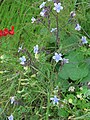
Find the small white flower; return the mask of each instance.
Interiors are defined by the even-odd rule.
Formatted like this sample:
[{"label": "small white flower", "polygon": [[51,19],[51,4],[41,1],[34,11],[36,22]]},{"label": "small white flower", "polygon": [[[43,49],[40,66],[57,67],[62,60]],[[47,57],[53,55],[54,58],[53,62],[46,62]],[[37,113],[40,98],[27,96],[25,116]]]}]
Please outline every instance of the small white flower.
[{"label": "small white flower", "polygon": [[55,96],[52,98],[49,99],[53,101],[53,104],[58,104],[58,101],[61,99],[59,99]]},{"label": "small white flower", "polygon": [[68,90],[69,91],[74,92],[75,88],[74,86],[70,86]]},{"label": "small white flower", "polygon": [[82,99],[82,94],[80,93],[81,94],[77,94],[77,98]]},{"label": "small white flower", "polygon": [[8,118],[8,120],[13,120],[13,115],[11,114]]},{"label": "small white flower", "polygon": [[22,65],[24,65],[26,60],[25,56],[23,56],[18,59],[22,62],[19,63]]},{"label": "small white flower", "polygon": [[53,58],[56,62],[60,62],[58,61],[62,60],[62,56],[61,58],[62,54],[60,53],[61,54],[55,53],[55,57],[54,55]]},{"label": "small white flower", "polygon": [[53,32],[57,30],[57,28],[52,28],[50,32]]},{"label": "small white flower", "polygon": [[22,46],[18,48],[18,52],[20,52],[22,50]]},{"label": "small white flower", "polygon": [[51,1],[53,0],[49,0],[47,1]]},{"label": "small white flower", "polygon": [[87,41],[85,36],[82,36],[82,40],[81,38],[82,44],[87,44],[89,42]]},{"label": "small white flower", "polygon": [[76,16],[75,11],[71,11],[70,14],[71,18],[72,17]]},{"label": "small white flower", "polygon": [[62,11],[63,7],[62,8],[61,3],[54,3],[54,6],[56,7],[52,8],[58,12],[56,13],[59,13],[61,9]]},{"label": "small white flower", "polygon": [[15,96],[11,96],[13,97],[10,97],[11,104],[13,104],[15,101]]},{"label": "small white flower", "polygon": [[45,12],[48,10],[43,9],[40,13],[40,14],[43,18],[45,16]]},{"label": "small white flower", "polygon": [[81,30],[81,26],[78,24],[76,24],[75,30],[80,31]]},{"label": "small white flower", "polygon": [[83,87],[78,88],[81,90],[83,90]]},{"label": "small white flower", "polygon": [[37,54],[39,49],[37,44],[35,47],[34,45],[34,53]]},{"label": "small white flower", "polygon": [[62,60],[64,64],[67,63],[69,63],[69,59],[63,58],[63,60]]},{"label": "small white flower", "polygon": [[33,17],[31,19],[32,22],[30,23],[33,23],[37,20]]},{"label": "small white flower", "polygon": [[47,2],[43,2],[39,7],[40,7],[40,9],[44,7],[46,3]]}]

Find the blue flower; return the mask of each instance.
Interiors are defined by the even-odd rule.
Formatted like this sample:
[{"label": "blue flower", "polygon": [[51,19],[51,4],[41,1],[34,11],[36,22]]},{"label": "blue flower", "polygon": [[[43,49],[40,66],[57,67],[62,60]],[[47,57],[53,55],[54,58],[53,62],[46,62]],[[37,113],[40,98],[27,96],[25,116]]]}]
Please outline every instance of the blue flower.
[{"label": "blue flower", "polygon": [[40,13],[41,16],[44,17],[47,10],[43,9],[42,10]]},{"label": "blue flower", "polygon": [[56,62],[60,62],[58,61],[62,60],[62,56],[61,58],[62,54],[60,53],[61,54],[55,53],[55,57],[54,55],[53,58]]},{"label": "blue flower", "polygon": [[39,49],[37,44],[35,47],[34,45],[34,53],[37,54],[38,54],[38,51]]},{"label": "blue flower", "polygon": [[56,7],[52,8],[58,12],[56,13],[59,13],[61,9],[62,11],[63,7],[62,8],[61,3],[54,3],[54,6]]},{"label": "blue flower", "polygon": [[81,30],[81,26],[78,24],[76,24],[75,29],[75,30],[80,31]]},{"label": "blue flower", "polygon": [[71,17],[77,16],[76,15],[75,11],[71,11],[70,14]]},{"label": "blue flower", "polygon": [[26,60],[25,56],[23,56],[19,58],[21,62],[19,63],[22,65],[24,65]]},{"label": "blue flower", "polygon": [[31,19],[32,22],[30,23],[33,23],[37,20],[33,17]]},{"label": "blue flower", "polygon": [[46,3],[47,2],[43,2],[39,7],[40,7],[40,9],[44,7]]},{"label": "blue flower", "polygon": [[52,98],[49,99],[53,101],[53,104],[58,104],[58,101],[61,99],[59,99],[55,96]]},{"label": "blue flower", "polygon": [[20,52],[22,50],[22,46],[18,48],[18,52]]},{"label": "blue flower", "polygon": [[85,36],[82,36],[81,42],[83,43],[81,44],[87,44],[89,42],[87,41]]},{"label": "blue flower", "polygon": [[10,98],[11,103],[12,105],[15,101],[15,96],[13,96]]},{"label": "blue flower", "polygon": [[52,28],[50,32],[53,32],[57,30],[57,28]]},{"label": "blue flower", "polygon": [[69,59],[63,58],[62,62],[63,60],[63,64],[68,63],[69,63]]},{"label": "blue flower", "polygon": [[13,120],[13,115],[11,114],[8,118],[8,120]]}]

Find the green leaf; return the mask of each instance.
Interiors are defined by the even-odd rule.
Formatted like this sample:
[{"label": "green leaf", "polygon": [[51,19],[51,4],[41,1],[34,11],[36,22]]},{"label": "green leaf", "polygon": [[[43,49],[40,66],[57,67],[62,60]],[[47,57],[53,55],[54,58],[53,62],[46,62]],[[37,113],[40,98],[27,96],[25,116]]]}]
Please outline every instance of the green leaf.
[{"label": "green leaf", "polygon": [[64,31],[64,33],[64,37],[62,38],[63,40],[62,41],[63,47],[65,47],[69,45],[73,45],[73,44],[78,42],[79,38],[78,36],[74,34],[73,36],[73,34],[69,36],[69,35],[66,34],[66,36]]},{"label": "green leaf", "polygon": [[[59,73],[58,78],[56,82],[58,86],[59,85],[62,91],[65,92],[66,92],[67,88],[68,90],[69,84],[69,83],[67,79],[62,79],[60,75]],[[63,75],[63,77],[64,77],[64,76]]]},{"label": "green leaf", "polygon": [[72,80],[78,80],[83,78],[87,76],[88,74],[88,68],[85,66],[78,66],[74,64],[65,64],[62,69],[59,73],[59,77],[63,79],[66,79],[70,78]]},{"label": "green leaf", "polygon": [[84,58],[83,53],[82,55],[82,51],[81,53],[78,49],[77,51],[71,51],[68,56],[69,61],[70,63],[78,65],[79,63],[83,62]]},{"label": "green leaf", "polygon": [[76,80],[81,79],[87,76],[88,72],[88,69],[86,67],[82,67],[78,68],[80,67],[74,67],[76,68],[71,68],[69,73],[69,77],[73,80]]},{"label": "green leaf", "polygon": [[66,108],[61,108],[58,110],[58,114],[60,117],[64,117],[64,118],[68,117],[69,113],[64,109]]},{"label": "green leaf", "polygon": [[90,82],[90,71],[87,76],[84,78],[83,79],[81,82],[84,83]]},{"label": "green leaf", "polygon": [[72,80],[79,80],[80,79],[81,80],[88,75],[89,70],[87,64],[87,63],[82,62],[85,61],[84,58],[83,54],[81,54],[83,53],[78,51],[78,50],[76,51],[74,51],[70,52],[68,56],[67,57],[69,60],[69,64],[64,64],[64,66],[62,66],[62,70],[60,70],[59,75],[60,78],[65,79],[69,79],[70,78]]}]

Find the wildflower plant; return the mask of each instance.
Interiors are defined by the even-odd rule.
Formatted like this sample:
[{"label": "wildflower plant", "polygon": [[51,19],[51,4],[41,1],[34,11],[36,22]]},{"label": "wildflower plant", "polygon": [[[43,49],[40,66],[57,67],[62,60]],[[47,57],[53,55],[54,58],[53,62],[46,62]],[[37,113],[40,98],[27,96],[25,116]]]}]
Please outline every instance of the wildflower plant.
[{"label": "wildflower plant", "polygon": [[[90,107],[89,103],[90,99],[90,92],[89,88],[90,76],[90,42],[89,29],[85,30],[88,26],[83,24],[85,15],[90,16],[87,14],[88,8],[88,1],[86,5],[83,1],[82,4],[77,1],[76,0],[76,4],[74,0],[68,2],[67,0],[61,1],[63,0],[48,0],[36,2],[24,1],[20,2],[10,2],[13,4],[7,8],[12,10],[12,14],[9,12],[8,16],[13,14],[14,11],[15,15],[9,18],[15,25],[15,31],[13,25],[10,30],[4,27],[6,29],[0,29],[0,39],[1,39],[0,43],[1,47],[0,68],[1,87],[0,85],[1,92],[0,101],[1,104],[0,109],[0,119],[10,119],[8,120],[18,119],[22,120],[24,119],[28,120],[30,119],[34,120],[43,119],[47,120],[50,119],[86,119],[90,114]],[[84,8],[84,4],[87,7],[86,11],[82,12]],[[2,8],[4,8],[2,2],[1,4]],[[3,17],[3,11],[1,15]],[[83,17],[78,17],[81,15]],[[17,16],[17,19],[14,17]],[[14,7],[15,3],[16,7]],[[18,3],[19,7],[17,7]],[[88,22],[88,16],[87,19]],[[89,22],[86,23],[89,24]]]}]

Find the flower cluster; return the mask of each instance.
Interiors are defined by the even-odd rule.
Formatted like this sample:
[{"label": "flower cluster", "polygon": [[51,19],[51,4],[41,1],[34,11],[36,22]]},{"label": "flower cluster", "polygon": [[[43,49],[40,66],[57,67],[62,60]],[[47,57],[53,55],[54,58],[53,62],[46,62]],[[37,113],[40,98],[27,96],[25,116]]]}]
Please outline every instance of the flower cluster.
[{"label": "flower cluster", "polygon": [[75,91],[75,87],[74,86],[70,86],[68,90],[69,91],[74,92]]},{"label": "flower cluster", "polygon": [[[46,2],[44,2],[39,6],[41,10],[42,9],[42,11],[40,12],[40,15],[43,17],[47,16],[49,12],[49,10],[48,7],[45,6]],[[54,3],[54,8],[53,9],[56,10],[57,13],[59,13],[61,9],[62,10],[64,8],[62,7],[60,2],[58,3],[57,2]],[[48,1],[52,1],[52,0],[48,0]],[[43,8],[43,9],[42,8]]]},{"label": "flower cluster", "polygon": [[[61,64],[64,64],[69,63],[69,59],[63,58],[63,55],[60,53],[55,52],[55,55],[51,58],[54,59],[57,64],[60,60]],[[49,7],[44,6],[46,5],[46,2],[44,2],[38,7],[43,10],[40,12],[40,14],[43,18],[44,17],[48,15],[49,11]],[[6,27],[4,30],[0,30],[0,37],[10,35],[14,35],[14,25],[13,27],[12,25],[11,30],[8,30]],[[53,11],[54,9],[57,13],[56,16],[62,9],[63,11],[63,7],[62,7],[60,2],[58,2],[58,0],[53,0],[54,1],[55,1],[57,2],[54,2],[54,6]],[[60,100],[56,94],[54,96],[50,98],[50,99],[54,105],[59,103]],[[35,58],[39,58],[37,57],[39,52],[40,52],[38,45],[36,45],[35,47],[34,45],[33,51],[35,55]],[[26,64],[27,60],[25,56],[23,56],[19,58],[20,62],[20,64],[24,66]],[[82,36],[81,41],[81,42],[83,45],[88,43],[88,41],[87,41],[85,36]],[[74,92],[76,90],[74,86],[70,86],[68,90],[70,92]],[[15,96],[11,96],[13,97],[10,97],[10,103],[13,104],[15,103]],[[81,30],[81,26],[78,24],[76,24],[75,29],[75,30],[79,31]],[[71,11],[70,15],[71,17],[69,18],[73,18],[75,15],[76,17],[76,15],[75,11]],[[58,27],[56,28],[52,28],[50,32],[52,33],[53,32],[58,32]],[[9,116],[8,115],[8,120],[13,120],[14,118],[12,114]],[[82,94],[77,94],[77,98],[82,99]],[[37,20],[33,17],[31,19],[32,22],[30,23],[33,23]],[[19,47],[18,52],[18,54],[21,50],[22,52],[22,47],[23,46]],[[73,99],[70,98],[69,100],[69,104],[70,102],[72,105]],[[58,86],[55,88],[56,92],[58,92]],[[67,103],[67,101],[65,100],[62,102]],[[90,85],[90,82],[87,84]],[[52,1],[50,0],[47,1]],[[32,76],[33,78],[33,75]]]},{"label": "flower cluster", "polygon": [[[87,39],[86,41],[86,36],[82,36],[81,41],[81,42],[83,45],[88,43]],[[80,31],[81,30],[81,26],[78,24],[80,23],[76,24],[75,29],[76,31]],[[72,11],[71,10],[70,15],[73,19],[74,15],[75,17],[76,15],[75,11]]]},{"label": "flower cluster", "polygon": [[[15,96],[11,96],[13,97],[10,97],[10,101],[12,105],[15,101]],[[8,115],[8,120],[14,120],[14,118],[12,114],[9,116]]]},{"label": "flower cluster", "polygon": [[[40,12],[40,14],[43,18],[44,17],[46,12],[47,12],[47,9],[44,8],[46,3],[47,2],[43,2],[43,3],[38,7],[43,10]],[[44,9],[42,9],[42,8],[43,8]]]},{"label": "flower cluster", "polygon": [[8,28],[3,29],[5,30],[0,30],[0,37],[5,36],[7,36],[9,34],[10,35],[14,35],[14,26],[12,26],[10,31],[9,29],[8,31]]}]

